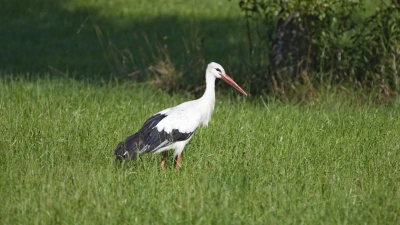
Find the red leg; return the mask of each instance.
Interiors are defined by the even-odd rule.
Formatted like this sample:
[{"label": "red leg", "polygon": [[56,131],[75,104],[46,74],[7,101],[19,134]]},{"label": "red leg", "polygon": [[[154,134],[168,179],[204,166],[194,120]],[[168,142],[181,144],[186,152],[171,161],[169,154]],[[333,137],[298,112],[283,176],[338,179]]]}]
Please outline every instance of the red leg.
[{"label": "red leg", "polygon": [[178,154],[176,162],[176,166],[175,169],[178,170],[181,166],[180,167],[181,154]]},{"label": "red leg", "polygon": [[161,169],[164,169],[165,168],[165,164],[167,155],[167,150],[165,153],[164,151],[163,158],[161,164]]}]

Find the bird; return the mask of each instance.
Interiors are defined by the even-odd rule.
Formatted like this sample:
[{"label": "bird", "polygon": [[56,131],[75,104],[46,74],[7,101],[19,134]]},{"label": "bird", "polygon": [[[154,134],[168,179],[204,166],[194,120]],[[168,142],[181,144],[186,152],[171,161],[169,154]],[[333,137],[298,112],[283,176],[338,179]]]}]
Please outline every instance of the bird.
[{"label": "bird", "polygon": [[115,150],[115,159],[118,161],[124,161],[128,162],[136,158],[139,154],[146,153],[164,153],[160,167],[164,169],[168,150],[174,150],[174,157],[176,162],[175,169],[177,170],[181,167],[180,163],[182,153],[186,145],[191,139],[197,128],[202,125],[206,128],[214,111],[215,97],[215,81],[219,78],[229,84],[238,91],[246,96],[247,94],[225,71],[221,65],[212,61],[207,65],[205,78],[206,82],[206,88],[204,94],[198,99],[182,103],[174,107],[168,108],[152,115],[135,134],[128,137],[123,141],[118,144]]}]

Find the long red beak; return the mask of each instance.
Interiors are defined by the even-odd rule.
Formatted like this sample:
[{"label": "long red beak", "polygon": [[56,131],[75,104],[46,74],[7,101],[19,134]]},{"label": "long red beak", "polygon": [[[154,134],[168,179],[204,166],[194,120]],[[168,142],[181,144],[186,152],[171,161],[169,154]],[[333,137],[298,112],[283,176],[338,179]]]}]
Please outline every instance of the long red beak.
[{"label": "long red beak", "polygon": [[228,74],[222,74],[221,79],[233,87],[238,91],[247,96],[247,93],[237,84],[236,83]]}]

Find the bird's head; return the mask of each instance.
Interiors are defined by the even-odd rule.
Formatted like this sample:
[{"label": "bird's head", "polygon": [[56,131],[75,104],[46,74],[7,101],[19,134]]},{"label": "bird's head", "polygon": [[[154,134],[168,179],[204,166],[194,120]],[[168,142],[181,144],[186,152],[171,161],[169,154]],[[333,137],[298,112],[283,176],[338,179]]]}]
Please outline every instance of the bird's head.
[{"label": "bird's head", "polygon": [[210,62],[212,63],[209,63],[206,72],[206,74],[210,74],[216,78],[220,78],[227,83],[233,87],[238,91],[247,96],[247,94],[227,73],[226,75],[224,68],[219,64],[214,62]]}]

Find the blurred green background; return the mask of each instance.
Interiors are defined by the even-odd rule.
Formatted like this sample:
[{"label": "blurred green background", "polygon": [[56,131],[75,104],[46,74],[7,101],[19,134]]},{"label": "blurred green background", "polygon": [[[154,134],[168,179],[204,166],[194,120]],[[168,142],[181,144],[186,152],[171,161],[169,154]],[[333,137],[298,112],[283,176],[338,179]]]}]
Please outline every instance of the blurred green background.
[{"label": "blurred green background", "polygon": [[0,70],[16,73],[30,73],[52,71],[57,75],[54,71],[75,73],[77,77],[103,77],[120,72],[110,54],[114,48],[118,57],[122,55],[131,56],[126,59],[130,72],[148,65],[157,49],[157,45],[166,46],[175,64],[179,64],[189,60],[188,55],[204,55],[207,61],[216,61],[222,64],[243,54],[246,50],[246,38],[245,33],[241,32],[244,24],[237,1],[191,1],[176,0],[172,1],[152,0],[117,0],[113,1],[99,0],[85,1],[69,0],[65,1],[47,0],[37,0],[27,1],[18,0],[14,1],[3,1],[0,11],[0,37],[1,47]]}]

